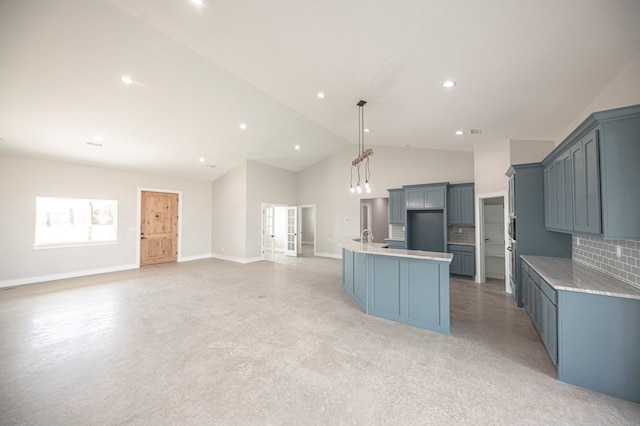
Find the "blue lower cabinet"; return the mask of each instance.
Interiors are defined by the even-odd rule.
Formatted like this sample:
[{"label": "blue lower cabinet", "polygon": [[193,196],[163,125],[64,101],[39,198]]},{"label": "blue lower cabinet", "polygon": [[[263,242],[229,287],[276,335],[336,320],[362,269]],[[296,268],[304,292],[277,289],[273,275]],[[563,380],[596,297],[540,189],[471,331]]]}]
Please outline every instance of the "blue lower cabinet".
[{"label": "blue lower cabinet", "polygon": [[448,249],[449,253],[453,254],[453,258],[450,267],[450,274],[471,277],[475,277],[475,246],[449,244]]},{"label": "blue lower cabinet", "polygon": [[445,334],[450,334],[449,266],[448,262],[426,260],[352,252],[343,249],[343,286],[347,292],[366,313],[372,315]]},{"label": "blue lower cabinet", "polygon": [[640,403],[640,363],[637,358],[640,353],[640,334],[637,327],[640,322],[640,300],[567,291],[560,291],[558,295],[558,376],[561,381],[588,388],[617,397]]},{"label": "blue lower cabinet", "polygon": [[607,394],[616,397],[640,403],[640,334],[637,329],[640,322],[640,300],[636,299],[588,293],[576,291],[556,290],[531,267],[527,266],[523,271],[523,289],[528,292],[524,300],[527,311],[553,363],[558,366],[558,380]]}]

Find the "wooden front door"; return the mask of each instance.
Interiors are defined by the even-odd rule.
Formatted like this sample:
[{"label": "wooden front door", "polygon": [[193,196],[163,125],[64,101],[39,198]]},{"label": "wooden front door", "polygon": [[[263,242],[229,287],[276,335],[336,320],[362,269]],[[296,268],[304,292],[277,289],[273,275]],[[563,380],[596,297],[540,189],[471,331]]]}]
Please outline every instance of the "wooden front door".
[{"label": "wooden front door", "polygon": [[160,263],[173,262],[177,261],[177,248],[178,236],[177,232],[178,210],[178,194],[143,191],[141,198],[141,218],[140,265],[142,266]]}]

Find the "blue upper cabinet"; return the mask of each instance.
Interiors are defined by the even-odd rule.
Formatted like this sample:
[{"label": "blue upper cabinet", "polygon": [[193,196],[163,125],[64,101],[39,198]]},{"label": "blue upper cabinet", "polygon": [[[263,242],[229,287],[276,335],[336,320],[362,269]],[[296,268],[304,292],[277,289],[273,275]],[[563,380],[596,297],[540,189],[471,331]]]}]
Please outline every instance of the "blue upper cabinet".
[{"label": "blue upper cabinet", "polygon": [[594,113],[585,121],[543,161],[544,171],[545,226],[551,230],[572,233],[582,233],[600,235],[608,239],[640,239],[640,192],[638,185],[640,178],[640,105]]},{"label": "blue upper cabinet", "polygon": [[474,205],[474,184],[461,184],[459,185],[450,185],[448,191],[448,225],[465,226],[474,226],[475,222]]},{"label": "blue upper cabinet", "polygon": [[435,209],[444,209],[445,206],[447,183],[437,183],[439,184],[415,185],[405,186],[404,191],[406,206],[406,210]]},{"label": "blue upper cabinet", "polygon": [[389,195],[389,224],[405,225],[406,212],[405,199],[404,189],[388,189]]}]

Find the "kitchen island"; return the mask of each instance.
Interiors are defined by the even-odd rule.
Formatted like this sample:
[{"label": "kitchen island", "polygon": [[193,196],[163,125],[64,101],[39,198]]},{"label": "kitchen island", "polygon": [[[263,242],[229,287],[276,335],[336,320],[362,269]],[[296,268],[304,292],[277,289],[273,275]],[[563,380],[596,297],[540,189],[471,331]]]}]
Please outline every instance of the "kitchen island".
[{"label": "kitchen island", "polygon": [[450,334],[449,271],[449,265],[454,255],[447,253],[430,252],[415,250],[391,249],[380,243],[362,243],[351,237],[330,239],[342,248],[342,281],[343,287],[365,313],[387,319],[445,334]]}]

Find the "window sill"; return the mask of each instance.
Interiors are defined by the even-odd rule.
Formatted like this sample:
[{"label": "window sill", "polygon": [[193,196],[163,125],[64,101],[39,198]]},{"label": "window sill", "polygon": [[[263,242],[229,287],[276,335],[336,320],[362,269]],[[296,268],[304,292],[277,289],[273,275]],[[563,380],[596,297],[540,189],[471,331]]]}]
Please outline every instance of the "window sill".
[{"label": "window sill", "polygon": [[61,243],[39,244],[34,244],[33,246],[34,250],[53,249],[65,248],[82,247],[96,246],[109,245],[113,245],[119,242],[115,240],[113,241],[86,242],[68,243]]}]

